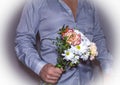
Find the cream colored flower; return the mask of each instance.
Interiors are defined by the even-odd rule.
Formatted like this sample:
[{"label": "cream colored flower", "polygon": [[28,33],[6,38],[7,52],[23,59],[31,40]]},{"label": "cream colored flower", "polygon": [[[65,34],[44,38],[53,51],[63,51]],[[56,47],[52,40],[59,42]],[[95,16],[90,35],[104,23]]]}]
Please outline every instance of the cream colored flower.
[{"label": "cream colored flower", "polygon": [[96,58],[94,57],[98,55],[98,53],[97,48],[95,43],[91,43],[90,48],[89,46],[90,52],[90,60],[92,60]]}]

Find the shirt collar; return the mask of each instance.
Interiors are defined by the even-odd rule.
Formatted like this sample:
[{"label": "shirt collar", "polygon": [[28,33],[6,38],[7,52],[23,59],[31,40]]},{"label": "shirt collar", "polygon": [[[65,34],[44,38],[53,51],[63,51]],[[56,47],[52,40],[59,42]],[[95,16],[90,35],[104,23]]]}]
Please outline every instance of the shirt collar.
[{"label": "shirt collar", "polygon": [[[62,0],[58,0],[58,1],[67,12],[71,15],[72,13],[71,9],[70,9],[66,3]],[[80,5],[79,2],[80,4],[80,0],[78,0],[78,4]]]},{"label": "shirt collar", "polygon": [[[64,1],[62,0],[58,0],[60,3]],[[77,1],[80,2],[80,0]]]}]

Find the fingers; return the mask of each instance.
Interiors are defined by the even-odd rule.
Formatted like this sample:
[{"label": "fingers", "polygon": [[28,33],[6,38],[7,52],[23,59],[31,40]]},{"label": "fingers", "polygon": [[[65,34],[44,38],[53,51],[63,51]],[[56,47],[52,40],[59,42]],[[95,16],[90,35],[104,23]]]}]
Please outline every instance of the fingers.
[{"label": "fingers", "polygon": [[48,64],[44,66],[40,73],[40,76],[45,82],[55,84],[59,79],[63,71],[62,70],[62,69],[57,68],[51,64]]},{"label": "fingers", "polygon": [[47,73],[46,77],[50,79],[57,79],[61,76],[61,72],[57,71],[56,70],[54,67],[50,69],[49,69]]},{"label": "fingers", "polygon": [[62,74],[63,70],[59,68],[54,68],[56,69],[55,72],[59,74]]},{"label": "fingers", "polygon": [[62,72],[59,68],[55,68],[55,66],[52,70],[54,71],[51,71],[53,76],[58,77],[60,77],[62,73]]},{"label": "fingers", "polygon": [[59,78],[57,77],[55,77],[48,75],[47,74],[44,80],[45,81],[48,83],[53,83],[51,84],[57,83],[57,82]]},{"label": "fingers", "polygon": [[45,77],[49,80],[58,80],[59,78],[60,77],[55,77],[48,75]]},{"label": "fingers", "polygon": [[47,83],[51,84],[55,84],[59,81],[57,80],[47,80]]},{"label": "fingers", "polygon": [[56,84],[59,79],[62,73],[62,71],[58,68],[53,67],[48,71],[48,75],[46,75],[47,82],[53,83],[54,84],[55,82]]}]

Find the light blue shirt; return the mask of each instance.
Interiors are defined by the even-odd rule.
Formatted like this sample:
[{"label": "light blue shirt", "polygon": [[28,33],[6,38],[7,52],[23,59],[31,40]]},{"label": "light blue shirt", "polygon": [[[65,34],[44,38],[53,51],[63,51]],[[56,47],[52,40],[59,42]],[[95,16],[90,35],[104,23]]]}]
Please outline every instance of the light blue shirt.
[{"label": "light blue shirt", "polygon": [[[76,20],[74,20],[74,17],[71,10],[65,3],[63,0],[32,0],[34,1],[28,3],[24,8],[19,25],[18,26],[16,33],[16,41],[15,39],[16,46],[15,48],[18,59],[22,62],[29,68],[37,74],[39,74],[39,73],[45,64],[50,63],[55,65],[57,62],[57,57],[56,46],[48,39],[52,39],[54,40],[59,35],[57,34],[59,30],[64,24],[67,25],[72,28],[76,27],[87,36],[89,40],[95,42],[97,46],[98,50],[98,54],[97,59],[100,63],[103,72],[108,72],[107,68],[111,67],[111,57],[107,50],[106,46],[105,39],[102,29],[100,25],[98,16],[93,6],[86,0],[77,0],[79,1],[78,5],[77,12]],[[85,64],[81,63],[78,67],[74,68],[63,74],[58,83],[58,85],[68,85],[66,84],[73,85],[85,85],[86,82],[93,79],[94,72],[93,71],[93,67],[88,63]],[[36,43],[36,34],[39,33],[40,37],[40,52],[37,51],[35,47]]]}]

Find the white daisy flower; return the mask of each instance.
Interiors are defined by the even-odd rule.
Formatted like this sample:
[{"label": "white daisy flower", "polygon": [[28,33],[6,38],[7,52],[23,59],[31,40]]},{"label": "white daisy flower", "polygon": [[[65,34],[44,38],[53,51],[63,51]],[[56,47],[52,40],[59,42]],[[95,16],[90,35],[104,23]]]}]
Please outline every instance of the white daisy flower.
[{"label": "white daisy flower", "polygon": [[80,46],[78,45],[74,46],[70,46],[72,47],[68,50],[71,52],[75,54],[79,54]]},{"label": "white daisy flower", "polygon": [[82,55],[81,54],[80,58],[85,61],[88,60],[89,56],[89,53],[87,53]]},{"label": "white daisy flower", "polygon": [[75,53],[75,47],[71,45],[71,48],[67,50],[70,52]]},{"label": "white daisy flower", "polygon": [[81,48],[79,52],[80,55],[87,52],[88,48],[88,46],[81,44],[80,46]]},{"label": "white daisy flower", "polygon": [[79,56],[74,56],[73,60],[72,58],[72,63],[76,64],[77,63],[79,62]]},{"label": "white daisy flower", "polygon": [[67,52],[65,49],[64,54],[61,55],[65,57],[63,58],[68,61],[70,60],[70,61],[74,58],[74,54],[71,52],[67,50]]},{"label": "white daisy flower", "polygon": [[81,55],[81,46],[80,45],[76,45],[74,48],[75,50],[75,54]]},{"label": "white daisy flower", "polygon": [[80,31],[78,30],[74,30],[75,33],[80,34]]}]

